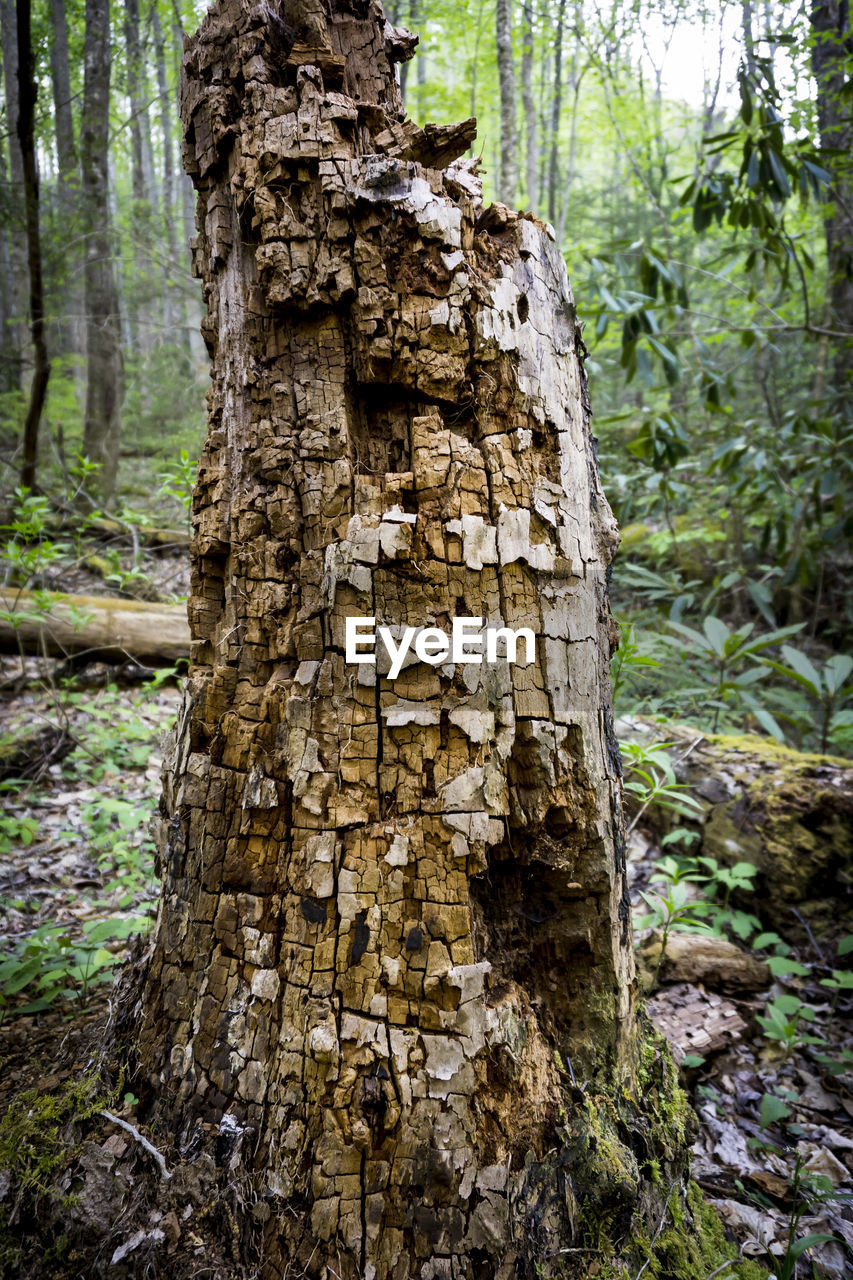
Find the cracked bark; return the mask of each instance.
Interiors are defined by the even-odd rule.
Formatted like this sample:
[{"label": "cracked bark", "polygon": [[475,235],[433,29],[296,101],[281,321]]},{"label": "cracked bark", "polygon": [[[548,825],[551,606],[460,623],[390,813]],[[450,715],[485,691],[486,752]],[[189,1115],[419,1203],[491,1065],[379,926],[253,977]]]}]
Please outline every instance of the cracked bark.
[{"label": "cracked bark", "polygon": [[[162,1111],[186,1140],[196,1118],[218,1125],[257,1180],[267,1272],[350,1278],[523,1276],[566,1265],[554,1252],[577,1230],[580,1195],[593,1202],[590,1154],[554,1157],[590,1095],[568,1081],[628,1086],[635,1068],[636,1040],[619,781],[606,675],[612,635],[605,580],[617,533],[598,479],[574,306],[561,254],[542,223],[497,205],[484,210],[474,164],[458,159],[473,139],[473,124],[420,130],[404,117],[393,62],[412,53],[414,39],[389,27],[375,0],[327,0],[270,8],[219,0],[186,48],[183,67],[184,158],[199,196],[195,265],[208,303],[204,331],[213,359],[209,428],[194,503],[191,678],[168,750],[158,836],[164,880],[159,919],[139,1004],[139,1058]],[[448,627],[459,614],[537,632],[535,662],[432,667],[410,660],[393,684],[384,670],[344,662],[344,619],[356,614],[389,626]],[[614,1135],[604,1195],[612,1221],[629,1221],[638,1195],[637,1159]]]}]

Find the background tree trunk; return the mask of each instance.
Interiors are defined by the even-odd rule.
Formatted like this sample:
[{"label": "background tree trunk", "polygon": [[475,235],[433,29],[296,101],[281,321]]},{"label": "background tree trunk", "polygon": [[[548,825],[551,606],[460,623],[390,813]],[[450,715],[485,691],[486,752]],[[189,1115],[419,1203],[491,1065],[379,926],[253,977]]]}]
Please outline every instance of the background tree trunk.
[{"label": "background tree trunk", "polygon": [[553,90],[550,107],[550,121],[547,186],[547,199],[548,217],[552,224],[556,221],[556,217],[559,181],[559,134],[563,89],[563,45],[565,21],[566,0],[559,1],[555,39]]},{"label": "background tree trunk", "polygon": [[499,198],[508,205],[514,205],[518,167],[515,108],[515,79],[512,43],[512,23],[511,0],[496,0],[496,41],[500,99],[500,178],[498,186]]},{"label": "background tree trunk", "polygon": [[[14,304],[11,296],[13,279],[10,229],[5,216],[0,223],[0,279],[7,282],[7,288],[0,289],[0,392],[8,392],[15,389],[18,372],[17,355],[14,348]],[[5,148],[0,144],[0,190],[8,192],[9,184]],[[5,424],[5,415],[0,408],[0,426]],[[9,200],[4,200],[2,206],[4,213]]]},{"label": "background tree trunk", "polygon": [[[827,167],[832,173],[829,213],[825,220],[829,281],[828,298],[831,327],[853,333],[853,157],[853,126],[851,122],[848,70],[851,33],[848,0],[816,0],[811,11],[814,36],[812,67],[817,85],[817,107],[822,147],[827,149]],[[836,339],[833,371],[836,394],[847,404],[853,403],[853,338]]]},{"label": "background tree trunk", "polygon": [[[607,674],[612,634],[605,580],[617,533],[598,480],[574,308],[562,256],[542,224],[482,203],[474,165],[454,161],[471,143],[469,127],[420,130],[403,119],[380,5],[284,3],[280,26],[266,9],[219,0],[184,53],[185,159],[199,193],[196,268],[204,283],[213,369],[208,433],[194,503],[191,676],[166,767],[159,840],[165,884],[135,1032],[143,1079],[182,1144],[200,1118],[212,1124],[222,1161],[249,1169],[264,1210],[264,1273],[392,1279],[567,1274],[563,1246],[603,1221],[625,1238],[635,1209],[661,1214],[646,1164],[662,1161],[665,1187],[683,1174],[683,1142],[653,1113],[674,1090],[670,1066],[647,1051],[640,1082],[619,778]],[[455,615],[536,631],[536,655],[513,666],[411,662],[393,682],[387,669],[344,662],[345,619],[370,616],[394,629],[448,626]]]},{"label": "background tree trunk", "polygon": [[524,116],[525,132],[525,154],[526,202],[528,207],[535,210],[538,206],[539,194],[539,154],[536,113],[532,83],[534,46],[533,27],[533,9],[531,0],[525,0],[523,7],[524,31],[522,58],[522,82],[521,97]]},{"label": "background tree trunk", "polygon": [[31,31],[31,13],[29,0],[19,0],[17,7],[17,23],[19,106],[17,129],[23,163],[28,262],[30,327],[34,356],[34,364],[27,412],[23,430],[23,455],[21,469],[21,486],[30,489],[35,486],[40,425],[50,374],[50,369],[45,332],[44,296],[39,216],[39,178],[36,158],[34,130],[37,89]]},{"label": "background tree trunk", "polygon": [[130,227],[135,279],[129,315],[132,328],[131,343],[142,354],[149,352],[154,344],[152,324],[156,323],[154,312],[156,294],[151,261],[154,248],[153,217],[158,206],[153,164],[146,70],[141,38],[138,0],[125,0],[123,18],[128,92],[130,104],[131,164],[133,199]]},{"label": "background tree trunk", "polygon": [[[167,257],[163,272],[163,310],[164,342],[187,346],[187,334],[185,326],[185,310],[173,290],[173,278],[179,267],[179,261],[176,225],[180,219],[175,187],[175,170],[172,145],[173,125],[171,97],[166,74],[165,38],[157,4],[155,0],[148,9],[154,45],[163,147],[163,223],[166,235]],[[178,333],[175,327],[184,321]]]},{"label": "background tree trunk", "polygon": [[67,300],[63,318],[52,322],[59,337],[56,353],[73,352],[76,356],[85,354],[85,325],[83,319],[84,306],[79,231],[80,173],[72,104],[65,0],[52,0],[51,76],[53,93],[56,145],[59,174],[59,207],[65,238],[63,253],[64,268],[63,293]]},{"label": "background tree trunk", "polygon": [[20,389],[22,380],[28,281],[27,270],[27,247],[23,161],[17,127],[18,115],[18,44],[15,0],[0,0],[0,29],[2,35],[4,84],[9,155],[9,230],[10,284],[5,301],[8,319],[4,336],[5,362],[8,373],[8,386]]},{"label": "background tree trunk", "polygon": [[121,402],[123,391],[123,367],[120,336],[119,307],[114,270],[109,204],[108,157],[109,98],[111,59],[109,0],[87,0],[84,60],[84,94],[81,129],[82,188],[85,237],[85,279],[87,359],[87,389],[83,449],[85,455],[101,467],[94,483],[100,495],[108,501],[114,493],[118,464]]}]

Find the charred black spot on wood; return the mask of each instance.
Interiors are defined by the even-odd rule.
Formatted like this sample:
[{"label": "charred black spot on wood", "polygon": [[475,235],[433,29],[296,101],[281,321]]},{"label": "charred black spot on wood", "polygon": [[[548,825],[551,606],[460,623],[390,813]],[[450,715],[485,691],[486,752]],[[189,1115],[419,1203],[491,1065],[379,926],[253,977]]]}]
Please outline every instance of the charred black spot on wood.
[{"label": "charred black spot on wood", "polygon": [[388,1101],[385,1095],[384,1084],[389,1078],[388,1071],[380,1062],[372,1067],[368,1076],[362,1081],[361,1090],[361,1110],[372,1132],[377,1135],[384,1127],[384,1123],[388,1107]]},{"label": "charred black spot on wood", "polygon": [[322,924],[326,922],[327,914],[326,903],[305,897],[303,897],[300,904],[302,914],[306,921],[313,924]]},{"label": "charred black spot on wood", "polygon": [[350,963],[354,965],[360,961],[366,951],[370,938],[370,930],[366,922],[366,911],[361,911],[357,915],[353,932],[353,939],[350,954]]}]

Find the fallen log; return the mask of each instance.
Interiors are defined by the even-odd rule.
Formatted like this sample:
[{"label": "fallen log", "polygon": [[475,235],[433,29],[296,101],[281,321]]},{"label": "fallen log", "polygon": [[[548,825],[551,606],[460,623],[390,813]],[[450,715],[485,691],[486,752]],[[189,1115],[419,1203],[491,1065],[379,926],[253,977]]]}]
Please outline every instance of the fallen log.
[{"label": "fallen log", "polygon": [[165,605],[108,597],[34,594],[7,589],[0,592],[0,651],[67,656],[81,654],[109,661],[124,661],[130,658],[138,662],[172,663],[189,657],[189,630],[185,604]]},{"label": "fallen log", "polygon": [[88,517],[87,530],[95,537],[104,540],[124,539],[131,542],[135,536],[140,545],[156,550],[173,549],[177,548],[184,549],[189,547],[190,537],[189,531],[165,528],[147,528],[140,526],[132,526],[127,522],[104,516]]},{"label": "fallen log", "polygon": [[659,836],[676,826],[687,826],[700,836],[689,852],[709,856],[728,867],[742,860],[758,867],[755,894],[735,896],[739,906],[759,914],[765,923],[788,934],[810,929],[819,938],[836,936],[853,928],[853,760],[797,752],[760,736],[702,735],[692,728],[631,717],[617,722],[616,733],[623,741],[668,742],[676,777],[702,805],[701,815],[683,816],[652,805],[641,816],[642,826]]}]

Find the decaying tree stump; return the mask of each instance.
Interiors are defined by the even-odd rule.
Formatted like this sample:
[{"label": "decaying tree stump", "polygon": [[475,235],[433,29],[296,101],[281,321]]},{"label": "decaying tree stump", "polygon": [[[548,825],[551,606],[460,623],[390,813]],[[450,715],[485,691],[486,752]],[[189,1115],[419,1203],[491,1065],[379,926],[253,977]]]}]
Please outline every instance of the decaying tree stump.
[{"label": "decaying tree stump", "polygon": [[[141,994],[137,1047],[145,1077],[184,1142],[198,1120],[218,1126],[221,1156],[254,1174],[267,1274],[393,1280],[573,1274],[572,1240],[629,1244],[633,1212],[663,1203],[643,1172],[653,1158],[683,1173],[684,1131],[669,1065],[641,1044],[631,1006],[633,970],[618,773],[606,675],[612,635],[604,580],[617,539],[614,522],[598,481],[575,311],[563,261],[547,227],[498,205],[484,210],[474,164],[461,160],[474,126],[420,130],[404,119],[393,63],[412,52],[414,39],[389,27],[376,0],[288,0],[281,8],[218,0],[183,55],[184,158],[198,190],[196,262],[208,306],[204,332],[213,357],[209,431],[195,496],[191,617],[193,670],[167,764],[159,833],[164,885],[156,937]],[[392,682],[386,666],[346,662],[345,619],[446,630],[461,616],[536,632],[535,660],[486,664],[410,661]]]}]

